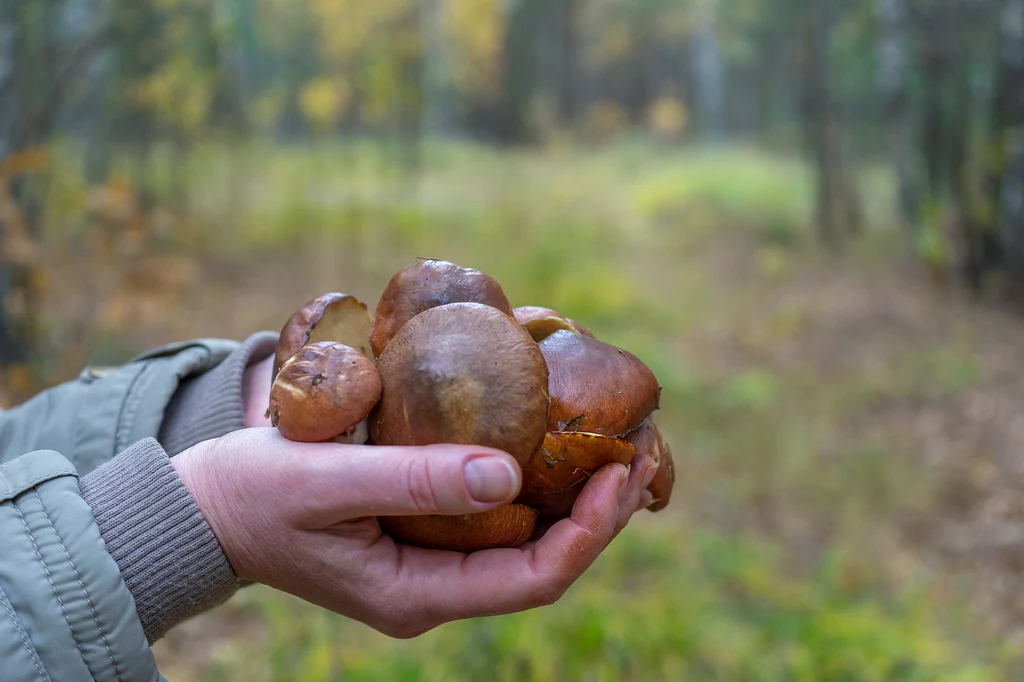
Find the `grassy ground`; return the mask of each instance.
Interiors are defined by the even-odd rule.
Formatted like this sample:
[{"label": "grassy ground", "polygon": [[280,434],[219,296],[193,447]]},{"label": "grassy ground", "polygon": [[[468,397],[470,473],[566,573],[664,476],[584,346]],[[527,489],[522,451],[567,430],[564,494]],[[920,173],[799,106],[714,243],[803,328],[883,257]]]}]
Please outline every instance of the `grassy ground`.
[{"label": "grassy ground", "polygon": [[347,290],[372,303],[392,272],[419,256],[440,257],[485,270],[501,281],[514,305],[539,304],[557,308],[646,360],[665,386],[661,422],[677,454],[679,479],[673,505],[660,515],[640,514],[587,575],[554,607],[517,616],[452,624],[413,641],[399,642],[260,587],[246,589],[231,603],[176,630],[156,647],[160,664],[173,680],[471,680],[974,681],[1017,679],[1024,640],[1015,627],[1024,608],[1018,579],[1024,560],[1020,486],[1024,464],[1024,348],[1022,323],[931,289],[900,253],[888,224],[889,195],[884,174],[865,173],[871,231],[843,258],[817,253],[808,242],[809,180],[801,164],[748,151],[656,153],[640,147],[588,153],[503,153],[446,144],[428,148],[424,173],[415,184],[404,180],[367,147],[322,145],[314,149],[214,151],[188,159],[190,220],[168,220],[156,243],[139,237],[125,221],[69,220],[88,196],[69,178],[55,188],[46,301],[49,341],[61,351],[46,380],[66,378],[89,358],[118,362],[135,349],[195,335],[243,336],[258,328],[276,329],[297,305],[322,290]]}]

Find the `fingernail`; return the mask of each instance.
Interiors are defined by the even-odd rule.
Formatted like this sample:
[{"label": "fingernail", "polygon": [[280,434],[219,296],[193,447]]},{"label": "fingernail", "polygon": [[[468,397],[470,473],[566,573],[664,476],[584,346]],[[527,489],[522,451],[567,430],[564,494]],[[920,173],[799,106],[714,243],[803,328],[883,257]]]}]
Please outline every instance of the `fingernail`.
[{"label": "fingernail", "polygon": [[481,502],[496,502],[504,500],[514,494],[518,485],[518,474],[504,458],[489,456],[480,456],[470,460],[465,464],[464,474],[468,491],[473,498]]}]

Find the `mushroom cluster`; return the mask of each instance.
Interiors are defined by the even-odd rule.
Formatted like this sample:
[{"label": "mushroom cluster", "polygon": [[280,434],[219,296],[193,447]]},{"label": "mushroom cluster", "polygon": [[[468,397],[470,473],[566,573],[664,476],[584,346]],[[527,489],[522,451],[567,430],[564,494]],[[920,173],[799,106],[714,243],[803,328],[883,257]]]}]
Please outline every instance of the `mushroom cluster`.
[{"label": "mushroom cluster", "polygon": [[516,501],[490,512],[455,516],[429,515],[379,518],[382,528],[400,542],[433,548],[469,552],[487,548],[519,546],[531,537],[540,519],[556,519],[569,513],[586,480],[606,463],[630,464],[637,452],[649,454],[659,465],[649,488],[654,500],[649,509],[657,512],[668,504],[675,479],[671,451],[651,417],[659,405],[660,387],[651,370],[633,354],[597,339],[587,327],[548,308],[529,306],[513,309],[497,281],[482,272],[439,260],[423,260],[394,274],[382,294],[374,315],[354,297],[339,293],[323,294],[296,311],[282,328],[274,364],[269,413],[271,421],[287,439],[304,442],[330,441],[384,445],[473,444],[508,451],[522,466],[524,484]]}]

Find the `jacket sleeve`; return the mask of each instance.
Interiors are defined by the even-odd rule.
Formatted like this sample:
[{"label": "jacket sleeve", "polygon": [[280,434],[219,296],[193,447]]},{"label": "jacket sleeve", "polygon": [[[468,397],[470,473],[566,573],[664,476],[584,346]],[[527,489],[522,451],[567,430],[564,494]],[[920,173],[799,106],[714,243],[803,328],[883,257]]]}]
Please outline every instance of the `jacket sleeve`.
[{"label": "jacket sleeve", "polygon": [[172,467],[162,442],[171,453],[242,427],[241,382],[246,365],[271,353],[277,336],[263,332],[242,343],[204,340],[160,348],[111,371],[87,368],[77,380],[46,391],[18,408],[0,414],[0,670],[5,681],[9,670],[28,671],[19,679],[92,680],[159,680],[148,646],[176,623],[224,601],[239,587],[214,535]]},{"label": "jacket sleeve", "polygon": [[130,596],[112,557],[104,550],[100,532],[79,490],[75,468],[60,453],[45,450],[29,453],[0,466],[0,671],[5,682],[54,681],[138,681],[161,680]]},{"label": "jacket sleeve", "polygon": [[205,339],[165,346],[140,356],[120,367],[106,369],[87,367],[77,379],[46,390],[27,402],[0,415],[0,462],[9,461],[26,453],[44,449],[55,450],[72,462],[82,477],[135,442],[147,437],[156,437],[164,420],[165,411],[183,381],[192,376],[203,373],[219,365],[240,344],[229,340]]}]

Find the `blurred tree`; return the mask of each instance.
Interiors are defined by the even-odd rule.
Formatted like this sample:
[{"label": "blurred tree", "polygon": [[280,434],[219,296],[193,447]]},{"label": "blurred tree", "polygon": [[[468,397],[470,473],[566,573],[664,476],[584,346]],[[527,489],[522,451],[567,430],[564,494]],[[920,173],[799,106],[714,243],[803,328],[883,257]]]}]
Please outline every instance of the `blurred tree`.
[{"label": "blurred tree", "polygon": [[841,125],[833,92],[832,40],[839,5],[831,0],[822,0],[807,5],[802,26],[805,49],[803,57],[803,109],[807,152],[816,170],[816,186],[814,219],[819,238],[827,246],[838,247],[846,237],[857,232],[860,228],[857,202],[852,178],[844,163],[841,136]]},{"label": "blurred tree", "polygon": [[912,232],[918,227],[918,201],[914,168],[915,160],[910,104],[909,82],[910,18],[908,11],[907,0],[876,0],[879,26],[879,85],[882,97],[889,157],[896,175],[898,186],[899,217],[905,229]]},{"label": "blurred tree", "polygon": [[710,2],[699,2],[694,16],[692,42],[692,59],[694,78],[696,86],[696,100],[703,133],[707,140],[716,140],[722,135],[724,78],[722,60],[717,37],[717,13],[715,4]]},{"label": "blurred tree", "polygon": [[26,173],[42,168],[42,148],[50,143],[58,127],[63,107],[79,90],[78,78],[91,58],[104,44],[106,28],[93,22],[82,3],[69,0],[9,0],[0,5],[0,370],[30,362],[38,330],[37,289],[41,280],[35,249],[39,236],[43,188],[41,181],[32,182]]},{"label": "blurred tree", "polygon": [[998,212],[999,217],[998,230],[1012,295],[1016,303],[1024,309],[1024,0],[1003,0],[1001,20],[1001,35],[998,84],[999,88],[998,109],[1000,113],[998,130],[1003,170],[999,189]]}]

